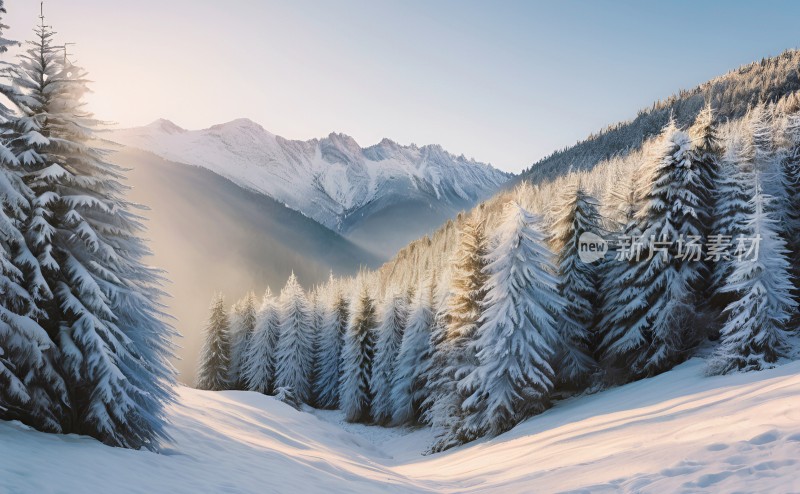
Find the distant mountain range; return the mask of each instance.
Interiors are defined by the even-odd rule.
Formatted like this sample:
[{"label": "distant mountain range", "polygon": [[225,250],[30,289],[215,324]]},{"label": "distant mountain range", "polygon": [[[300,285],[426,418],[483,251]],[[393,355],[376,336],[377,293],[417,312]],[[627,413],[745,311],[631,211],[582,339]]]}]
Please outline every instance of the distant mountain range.
[{"label": "distant mountain range", "polygon": [[154,256],[152,263],[166,270],[171,283],[167,289],[173,296],[170,310],[183,337],[177,365],[184,383],[192,383],[206,313],[205,309],[213,294],[220,291],[236,300],[252,289],[260,295],[268,285],[277,293],[293,270],[306,288],[326,280],[331,272],[337,275],[353,275],[362,267],[375,269],[410,241],[431,232],[460,211],[495,193],[512,176],[478,162],[451,155],[438,146],[401,146],[387,139],[372,147],[360,148],[352,138],[339,134],[304,142],[288,140],[275,136],[250,120],[238,120],[199,131],[187,131],[168,121],[161,119],[147,126],[110,132],[106,139],[122,144],[110,160],[130,169],[131,199],[147,206],[148,231]]},{"label": "distant mountain range", "polygon": [[205,168],[247,189],[270,197],[303,214],[329,229],[341,234],[382,257],[388,258],[409,241],[431,231],[462,209],[468,209],[494,193],[513,176],[483,163],[448,153],[438,145],[404,146],[387,139],[367,148],[361,148],[351,136],[334,133],[325,138],[306,141],[289,140],[272,134],[256,123],[245,118],[199,130],[186,130],[163,118],[147,126],[113,131],[108,139],[124,145],[148,151],[169,161]]}]

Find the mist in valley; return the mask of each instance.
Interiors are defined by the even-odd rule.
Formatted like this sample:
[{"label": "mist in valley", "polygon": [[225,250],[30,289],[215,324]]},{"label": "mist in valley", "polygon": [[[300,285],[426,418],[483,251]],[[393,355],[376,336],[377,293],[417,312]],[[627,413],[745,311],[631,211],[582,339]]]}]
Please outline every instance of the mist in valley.
[{"label": "mist in valley", "polygon": [[202,168],[168,162],[149,153],[123,147],[112,154],[110,160],[128,169],[129,199],[150,208],[144,212],[150,247],[154,254],[150,263],[165,270],[169,283],[164,287],[171,296],[166,302],[172,321],[182,335],[178,344],[176,365],[181,383],[193,384],[211,298],[217,292],[223,292],[229,305],[252,290],[260,298],[268,285],[277,294],[293,270],[306,289],[327,279],[331,271],[335,274],[354,274],[362,266],[373,268],[382,263],[380,258],[304,216],[265,196],[245,190],[224,178]]}]

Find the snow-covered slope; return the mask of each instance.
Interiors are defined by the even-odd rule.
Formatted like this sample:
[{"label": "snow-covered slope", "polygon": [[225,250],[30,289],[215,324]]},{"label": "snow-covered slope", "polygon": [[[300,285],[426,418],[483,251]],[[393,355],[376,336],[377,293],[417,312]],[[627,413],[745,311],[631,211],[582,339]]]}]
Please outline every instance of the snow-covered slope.
[{"label": "snow-covered slope", "polygon": [[399,492],[624,492],[647,493],[684,492],[800,492],[800,361],[765,372],[703,378],[704,361],[694,359],[668,373],[601,393],[565,401],[502,436],[431,456],[420,455],[431,438],[428,429],[411,431],[342,424],[339,412],[300,413],[271,398],[248,392],[204,392],[181,387],[178,404],[170,409],[174,445],[163,454],[108,448],[86,437],[50,435],[32,431],[17,423],[0,423],[0,492],[22,493],[87,492],[101,487],[107,493],[169,493],[228,492],[232,493]]},{"label": "snow-covered slope", "polygon": [[383,208],[413,199],[430,207],[444,207],[455,211],[472,205],[495,192],[511,176],[488,165],[450,154],[437,145],[418,146],[402,146],[388,139],[368,148],[362,148],[349,136],[332,133],[326,138],[307,141],[288,140],[270,133],[259,125],[247,119],[240,119],[201,130],[187,131],[166,120],[159,120],[147,126],[113,131],[109,136],[110,140],[149,151],[171,161],[204,167],[229,179],[244,187],[267,195],[306,215],[333,230],[346,233],[365,217],[360,212],[372,204],[381,204]]}]

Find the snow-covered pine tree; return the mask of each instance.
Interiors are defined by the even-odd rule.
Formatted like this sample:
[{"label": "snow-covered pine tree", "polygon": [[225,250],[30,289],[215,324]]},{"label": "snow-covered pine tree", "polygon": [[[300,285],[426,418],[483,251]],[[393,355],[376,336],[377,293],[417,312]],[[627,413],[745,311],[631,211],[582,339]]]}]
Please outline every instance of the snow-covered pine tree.
[{"label": "snow-covered pine tree", "polygon": [[243,326],[241,320],[243,313],[244,298],[235,302],[228,308],[229,320],[229,327],[228,336],[230,351],[229,353],[230,361],[228,369],[229,379],[229,390],[240,390],[239,373],[238,365],[242,359],[237,358],[237,353],[246,349],[245,333],[238,332]]},{"label": "snow-covered pine tree", "polygon": [[424,358],[429,352],[431,340],[431,333],[434,321],[433,307],[435,298],[436,286],[435,275],[431,273],[417,291],[415,299],[410,308],[408,317],[401,344],[394,367],[395,371],[392,381],[392,424],[397,425],[408,423],[416,423],[421,419],[422,407],[425,396],[421,380],[421,376],[425,366]]},{"label": "snow-covered pine tree", "polygon": [[318,285],[312,291],[309,298],[312,309],[312,333],[311,337],[312,345],[312,359],[311,372],[309,378],[309,395],[308,404],[313,407],[320,408],[317,392],[316,384],[320,370],[320,366],[319,357],[321,356],[320,347],[320,339],[322,324],[326,309],[326,303],[325,299],[326,295],[323,291],[325,285]]},{"label": "snow-covered pine tree", "polygon": [[429,377],[433,392],[429,395],[426,420],[435,430],[436,438],[430,452],[442,451],[460,443],[458,431],[462,424],[462,403],[468,397],[459,392],[458,382],[466,378],[478,364],[473,344],[482,312],[482,305],[486,292],[486,272],[487,240],[485,234],[485,222],[477,212],[465,219],[459,232],[459,242],[453,258],[454,272],[451,280],[446,322],[447,340],[438,344],[439,351],[430,367],[433,372],[439,372],[438,377]]},{"label": "snow-covered pine tree", "polygon": [[369,285],[362,280],[358,296],[354,303],[351,314],[351,320],[344,337],[341,364],[340,397],[340,406],[348,422],[369,422],[372,397],[370,387],[375,351],[375,329],[377,322],[375,304],[369,292]]},{"label": "snow-covered pine tree", "polygon": [[[689,131],[692,142],[692,165],[695,169],[698,179],[697,195],[699,200],[697,211],[698,225],[706,243],[709,241],[710,236],[720,234],[712,228],[714,224],[717,198],[719,191],[718,187],[721,182],[723,149],[712,107],[709,102],[704,109],[699,113]],[[703,324],[714,327],[712,333],[717,330],[713,321],[718,320],[719,310],[713,303],[713,273],[716,268],[716,263],[713,257],[705,256],[702,275],[698,280],[698,284],[695,288],[698,313],[706,314],[712,324]]]},{"label": "snow-covered pine tree", "polygon": [[231,389],[243,390],[248,389],[244,372],[246,360],[246,355],[250,340],[255,329],[256,321],[255,295],[251,292],[235,304],[231,309],[230,340],[230,368],[229,373],[231,384]]},{"label": "snow-covered pine tree", "polygon": [[274,388],[275,374],[275,356],[278,339],[280,321],[278,315],[277,305],[270,289],[267,288],[258,311],[254,330],[247,347],[242,374],[248,390],[255,391],[265,394],[271,394]]},{"label": "snow-covered pine tree", "polygon": [[[454,274],[451,279],[450,292],[448,307],[449,318],[447,322],[450,338],[456,342],[459,350],[466,349],[476,332],[478,322],[482,312],[482,303],[485,296],[487,275],[484,271],[486,265],[487,243],[485,232],[485,223],[479,215],[475,214],[465,220],[459,234],[459,244],[454,256]],[[465,365],[470,366],[469,362],[464,361]]]},{"label": "snow-covered pine tree", "polygon": [[496,233],[496,240],[490,249],[486,271],[488,275],[486,296],[483,303],[484,312],[479,322],[480,327],[475,344],[479,364],[459,386],[470,394],[463,404],[466,415],[459,437],[469,440],[488,434],[496,435],[508,430],[524,419],[547,408],[553,385],[554,373],[550,363],[554,353],[553,344],[557,342],[556,317],[563,308],[564,302],[558,292],[558,280],[553,274],[556,269],[552,262],[553,256],[546,244],[547,237],[541,228],[541,220],[529,213],[516,203],[509,203]]},{"label": "snow-covered pine tree", "polygon": [[780,222],[779,227],[780,234],[786,234],[784,229],[787,210],[783,207],[787,194],[787,184],[784,179],[781,166],[786,150],[778,148],[773,107],[760,104],[750,110],[746,117],[752,145],[752,163],[759,176],[759,180],[764,194],[774,198],[773,202],[765,204],[772,214],[773,218]]},{"label": "snow-covered pine tree", "polygon": [[450,338],[450,318],[448,310],[451,293],[447,292],[445,298],[434,317],[430,348],[431,356],[425,363],[425,370],[422,381],[426,395],[422,405],[422,422],[432,427],[436,438],[428,450],[428,453],[443,451],[460,443],[457,439],[457,432],[463,422],[462,403],[467,397],[459,391],[458,384],[477,364],[477,358],[471,344],[473,340],[464,335],[454,338]]},{"label": "snow-covered pine tree", "polygon": [[317,406],[324,409],[335,409],[339,407],[340,397],[339,389],[341,356],[344,337],[349,321],[349,304],[343,293],[339,283],[332,278],[326,287],[329,292],[324,304],[320,322],[317,361],[318,365],[315,385],[317,401]]},{"label": "snow-covered pine tree", "polygon": [[633,220],[640,207],[641,199],[641,188],[640,184],[643,179],[642,169],[638,168],[628,172],[622,171],[617,174],[603,201],[603,211],[600,215],[606,219],[605,228],[611,232],[624,232]]},{"label": "snow-covered pine tree", "polygon": [[718,255],[725,251],[730,251],[733,247],[734,239],[746,234],[747,230],[745,226],[750,210],[749,202],[752,198],[751,185],[753,181],[752,144],[743,136],[735,136],[728,146],[722,160],[715,193],[714,219],[708,242],[718,246],[717,252],[707,252],[707,257],[711,257],[712,269],[710,278],[711,294],[710,305],[717,313],[721,313],[734,299],[734,294],[723,290],[735,266],[735,260],[729,255]]},{"label": "snow-covered pine tree", "polygon": [[700,202],[700,206],[696,212],[701,225],[711,225],[713,220],[716,197],[715,191],[721,167],[722,147],[713,110],[709,102],[698,115],[689,130],[691,141],[692,165],[695,169],[699,181],[698,186],[698,198]]},{"label": "snow-covered pine tree", "polygon": [[[35,320],[42,315],[35,299],[25,287],[27,283],[22,268],[34,275],[40,275],[36,258],[31,253],[19,228],[29,213],[32,193],[23,182],[18,159],[6,145],[7,131],[13,128],[16,115],[12,109],[0,103],[0,121],[5,135],[0,137],[0,196],[2,200],[0,211],[0,419],[19,420],[40,430],[61,432],[67,399],[65,385],[54,363],[58,355],[57,349],[47,333]],[[3,30],[7,28],[2,22],[2,15],[6,13],[2,0],[0,0],[0,54],[4,54],[14,42],[3,38]],[[8,96],[14,93],[11,87],[0,83],[0,93]],[[35,283],[51,295],[43,278],[39,276]],[[0,65],[8,67],[5,62],[0,61]],[[29,264],[33,269],[24,269]]]},{"label": "snow-covered pine tree", "polygon": [[[614,361],[606,357],[607,351],[602,342],[613,342],[624,336],[624,327],[612,323],[619,316],[616,312],[621,309],[622,294],[627,290],[635,273],[632,259],[617,259],[617,253],[610,249],[605,258],[599,261],[597,267],[598,279],[599,307],[595,323],[595,329],[591,346],[594,350],[594,357],[601,365],[605,382],[623,382],[628,379],[627,369],[621,369],[614,365]],[[604,202],[607,220],[606,227],[610,234],[609,240],[610,246],[621,246],[641,236],[636,216],[641,206],[641,198],[642,188],[639,184],[644,180],[643,168],[637,168],[617,179]]]},{"label": "snow-covered pine tree", "polygon": [[449,282],[440,281],[437,285],[441,291],[435,298],[433,322],[427,352],[423,357],[423,369],[419,379],[420,386],[424,389],[424,397],[420,410],[422,423],[433,426],[440,430],[444,422],[439,418],[445,416],[449,417],[455,414],[452,410],[457,404],[457,398],[454,392],[454,384],[453,379],[444,375],[447,371],[454,354],[453,340],[449,337],[448,326],[450,315],[448,311],[449,301]]},{"label": "snow-covered pine tree", "polygon": [[311,375],[313,362],[313,327],[312,308],[294,273],[292,273],[281,293],[280,300],[280,328],[276,356],[276,377],[275,388],[288,388],[297,401],[307,403],[311,395],[311,384],[309,380]]},{"label": "snow-covered pine tree", "polygon": [[746,223],[747,237],[758,244],[756,259],[742,259],[737,262],[723,290],[734,293],[736,298],[726,309],[728,319],[721,331],[721,343],[710,365],[711,373],[725,373],[735,370],[758,370],[768,367],[787,351],[788,345],[786,327],[798,305],[791,296],[790,265],[787,259],[786,243],[778,233],[777,221],[772,218],[768,205],[771,198],[762,192],[760,182],[757,178],[753,197],[750,202],[751,212]]},{"label": "snow-covered pine tree", "polygon": [[562,201],[554,211],[555,219],[552,225],[551,250],[557,254],[559,292],[567,305],[558,320],[558,332],[562,340],[558,346],[555,360],[558,364],[556,380],[557,385],[573,390],[578,389],[587,384],[596,364],[593,359],[590,345],[593,340],[592,334],[599,297],[597,288],[598,276],[595,265],[581,260],[579,256],[580,237],[586,233],[592,233],[599,236],[603,233],[597,203],[578,185],[573,185],[565,190]]},{"label": "snow-covered pine tree", "polygon": [[133,211],[139,207],[125,200],[124,169],[106,161],[107,151],[94,147],[96,128],[101,124],[84,109],[83,96],[88,92],[86,71],[68,62],[53,44],[53,33],[42,18],[36,37],[11,73],[14,93],[10,98],[21,114],[14,122],[14,135],[10,143],[23,168],[25,181],[34,195],[31,212],[24,224],[24,234],[38,261],[52,297],[42,289],[40,306],[46,314],[41,323],[58,344],[69,395],[71,416],[68,431],[94,436],[107,444],[133,448],[157,449],[158,441],[165,438],[164,406],[174,399],[174,370],[169,361],[176,331],[164,322],[161,300],[162,273],[141,262],[150,253],[140,237],[144,229],[141,218]]},{"label": "snow-covered pine tree", "polygon": [[202,349],[196,384],[197,389],[215,391],[220,391],[230,389],[230,343],[229,338],[230,326],[228,313],[226,309],[224,299],[220,293],[213,297],[210,309],[210,316],[207,324],[205,341]]},{"label": "snow-covered pine tree", "polygon": [[702,275],[703,262],[695,261],[688,246],[691,239],[703,238],[697,212],[701,203],[698,195],[699,179],[692,165],[690,149],[690,138],[671,121],[663,131],[656,163],[642,193],[643,207],[637,214],[643,245],[641,258],[626,262],[622,272],[618,273],[620,290],[601,323],[604,327],[604,339],[601,343],[605,361],[620,369],[628,370],[630,376],[636,378],[657,374],[679,362],[688,344],[696,342],[696,336],[688,333],[694,326],[689,322],[694,315],[695,295],[692,288]]},{"label": "snow-covered pine tree", "polygon": [[[783,180],[786,186],[786,194],[784,224],[785,239],[787,243],[788,255],[792,270],[795,300],[800,300],[800,113],[796,113],[789,116],[786,130],[789,146],[782,163]],[[800,312],[796,311],[793,318],[793,326],[794,330],[800,330]]]},{"label": "snow-covered pine tree", "polygon": [[[637,262],[636,258],[618,259],[614,254],[609,254],[597,267],[600,274],[600,309],[597,319],[595,340],[596,344],[595,357],[601,365],[607,382],[614,383],[626,382],[630,376],[629,369],[625,367],[618,353],[609,351],[608,345],[624,340],[628,326],[618,323],[625,315],[627,304],[633,295],[630,288],[637,275]],[[617,235],[614,239],[617,244],[630,243],[641,236],[636,219],[631,219]]]},{"label": "snow-covered pine tree", "polygon": [[408,306],[405,294],[401,293],[393,293],[386,297],[381,311],[381,316],[379,324],[375,330],[376,336],[375,356],[370,387],[373,398],[372,405],[372,417],[377,424],[386,425],[392,420],[391,389],[395,361],[399,352],[408,315]]},{"label": "snow-covered pine tree", "polygon": [[[787,240],[794,249],[794,258],[800,261],[800,113],[796,113],[790,116],[788,120],[787,132],[790,144],[790,148],[785,159],[782,164],[782,169],[784,177],[784,181],[787,185],[787,218],[789,222],[786,227],[790,234]],[[800,269],[800,262],[795,265]]]}]

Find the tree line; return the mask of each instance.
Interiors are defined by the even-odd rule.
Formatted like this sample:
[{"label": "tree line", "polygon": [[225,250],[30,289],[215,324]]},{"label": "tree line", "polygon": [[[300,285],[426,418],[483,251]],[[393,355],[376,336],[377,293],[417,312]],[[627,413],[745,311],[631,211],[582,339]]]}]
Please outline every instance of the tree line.
[{"label": "tree line", "polygon": [[[214,299],[197,385],[204,390],[245,389],[274,395],[297,407],[341,408],[348,421],[390,426],[427,424],[437,432],[433,452],[506,431],[521,421],[545,410],[556,400],[659,374],[690,358],[699,348],[709,349],[708,373],[763,369],[791,354],[792,334],[798,331],[798,270],[800,254],[800,113],[786,106],[760,104],[739,120],[720,123],[709,104],[687,128],[671,119],[656,137],[620,162],[598,164],[593,173],[579,172],[554,183],[522,184],[448,223],[437,234],[414,243],[381,269],[331,281],[305,292],[293,274],[278,297],[267,291],[258,308],[253,294],[227,310],[222,295]],[[638,244],[635,254],[614,247],[594,262],[582,259],[582,238],[588,231],[615,245]],[[691,245],[709,247],[703,252],[690,252]],[[592,191],[607,192],[599,201]],[[747,244],[747,257],[736,249]]]}]

